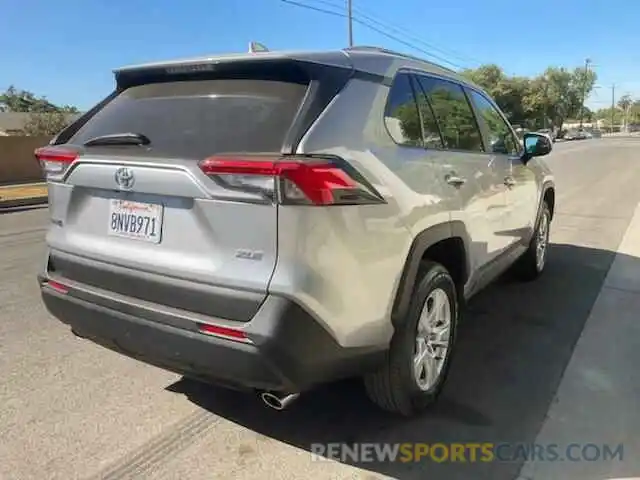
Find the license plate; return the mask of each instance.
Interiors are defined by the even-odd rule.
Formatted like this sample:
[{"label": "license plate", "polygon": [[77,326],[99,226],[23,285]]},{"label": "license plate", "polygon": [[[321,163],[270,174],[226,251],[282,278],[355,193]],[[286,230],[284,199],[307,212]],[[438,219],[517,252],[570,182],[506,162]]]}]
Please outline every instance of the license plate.
[{"label": "license plate", "polygon": [[161,238],[163,215],[163,205],[152,204],[116,199],[112,199],[110,203],[110,213],[108,223],[108,234],[115,236],[144,241],[152,243],[159,243]]}]

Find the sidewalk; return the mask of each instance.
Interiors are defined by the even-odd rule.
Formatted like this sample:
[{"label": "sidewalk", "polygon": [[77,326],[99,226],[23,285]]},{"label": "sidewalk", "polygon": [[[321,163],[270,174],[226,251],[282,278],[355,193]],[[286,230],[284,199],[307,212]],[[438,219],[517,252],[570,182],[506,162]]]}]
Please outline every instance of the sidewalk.
[{"label": "sidewalk", "polygon": [[594,458],[590,461],[559,461],[551,462],[538,459],[523,465],[519,480],[560,480],[621,479],[630,480],[640,478],[640,410],[638,406],[640,395],[640,374],[638,370],[640,363],[640,209],[639,205],[623,239],[569,363],[546,419],[535,441],[536,445],[591,445],[591,454],[602,452],[607,444],[612,451],[622,444],[623,458],[612,459]]},{"label": "sidewalk", "polygon": [[603,133],[602,136],[603,138],[620,137],[636,137],[640,136],[640,132],[616,132],[612,133]]},{"label": "sidewalk", "polygon": [[47,187],[46,183],[32,183],[26,184],[4,186],[0,187],[0,210],[21,207],[43,204],[47,203]]}]

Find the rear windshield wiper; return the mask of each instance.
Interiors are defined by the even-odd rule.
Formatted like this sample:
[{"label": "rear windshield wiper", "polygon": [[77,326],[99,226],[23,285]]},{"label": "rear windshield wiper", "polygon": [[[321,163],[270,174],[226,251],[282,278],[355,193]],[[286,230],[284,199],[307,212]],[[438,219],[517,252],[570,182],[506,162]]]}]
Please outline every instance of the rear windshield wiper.
[{"label": "rear windshield wiper", "polygon": [[115,134],[104,135],[92,138],[83,144],[85,146],[112,145],[148,145],[151,143],[148,137],[142,134],[136,133],[117,133]]}]

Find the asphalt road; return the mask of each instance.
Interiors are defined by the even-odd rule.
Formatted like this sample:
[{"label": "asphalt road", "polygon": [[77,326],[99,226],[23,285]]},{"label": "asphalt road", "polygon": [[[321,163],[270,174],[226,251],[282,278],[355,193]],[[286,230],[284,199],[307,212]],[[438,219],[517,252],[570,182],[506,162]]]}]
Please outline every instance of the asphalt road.
[{"label": "asphalt road", "polygon": [[517,463],[367,463],[354,467],[338,462],[312,462],[309,451],[312,442],[533,442],[540,429],[576,343],[635,208],[640,201],[640,170],[637,165],[640,139],[603,139],[557,145],[548,160],[557,175],[557,214],[553,225],[548,270],[538,282],[526,285],[503,280],[476,298],[460,331],[460,343],[445,393],[435,410],[415,420],[399,420],[380,413],[369,404],[357,382],[342,382],[301,397],[288,411],[279,413],[266,409],[257,399],[186,381],[177,376],[137,362],[75,338],[65,327],[48,316],[40,303],[35,277],[42,261],[47,209],[0,214],[0,480],[100,478],[116,479],[311,478],[489,479],[498,480],[515,478],[521,466]]}]

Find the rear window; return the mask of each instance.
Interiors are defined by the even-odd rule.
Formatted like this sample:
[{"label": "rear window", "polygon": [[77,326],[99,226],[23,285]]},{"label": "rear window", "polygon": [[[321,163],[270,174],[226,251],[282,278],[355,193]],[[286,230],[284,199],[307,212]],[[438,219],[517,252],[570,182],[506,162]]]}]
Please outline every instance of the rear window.
[{"label": "rear window", "polygon": [[70,143],[81,144],[92,138],[104,135],[129,132],[144,134],[151,140],[149,153],[161,156],[201,159],[214,154],[234,152],[279,152],[286,134],[305,94],[307,86],[303,84],[266,80],[226,79],[159,83],[136,86],[125,90],[95,115],[70,139]]}]

